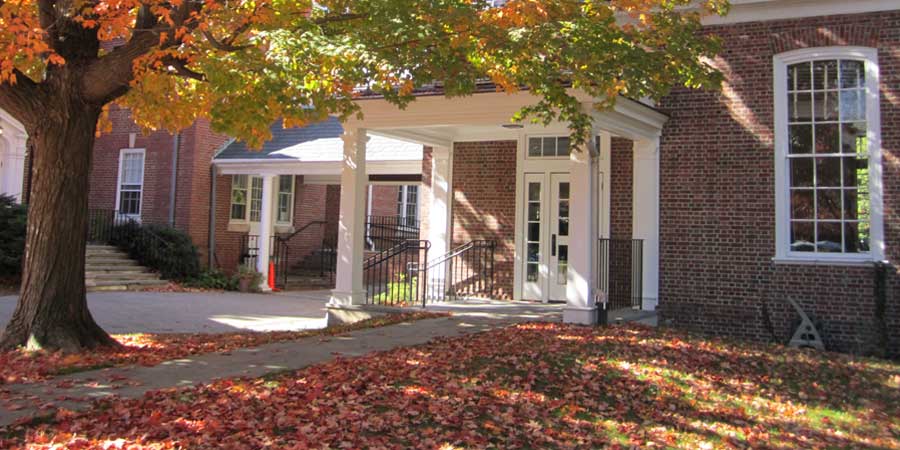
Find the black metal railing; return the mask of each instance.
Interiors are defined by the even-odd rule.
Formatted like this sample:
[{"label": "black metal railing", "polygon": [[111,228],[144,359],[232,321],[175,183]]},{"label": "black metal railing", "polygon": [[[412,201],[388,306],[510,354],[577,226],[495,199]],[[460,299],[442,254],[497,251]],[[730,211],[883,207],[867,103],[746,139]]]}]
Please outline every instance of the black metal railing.
[{"label": "black metal railing", "polygon": [[259,236],[255,235],[248,235],[241,235],[240,247],[239,264],[241,265],[255,269],[257,266],[257,260],[259,252]]},{"label": "black metal railing", "polygon": [[142,224],[133,216],[122,214],[115,210],[101,209],[88,209],[87,242],[95,244],[104,244],[113,245],[125,251],[133,258],[143,265],[159,271],[167,278],[171,273],[172,268],[182,262],[177,259],[181,257],[176,250],[174,244]]},{"label": "black metal railing", "polygon": [[425,296],[427,302],[444,302],[476,297],[489,298],[493,295],[494,285],[494,262],[496,246],[495,241],[481,240],[475,240],[457,247],[446,254],[429,261],[426,268],[427,279]]},{"label": "black metal railing", "polygon": [[337,249],[338,237],[336,232],[328,234],[327,233],[323,239],[319,255],[320,257],[320,276],[324,278],[324,277],[328,276],[332,285],[335,280],[337,261]]},{"label": "black metal railing", "polygon": [[273,236],[271,245],[270,260],[273,264],[275,271],[275,288],[280,289],[284,289],[287,284],[288,274],[290,269],[289,252],[290,242],[298,236],[304,236],[310,228],[319,229],[328,223],[324,221],[312,221],[290,234],[283,236]]},{"label": "black metal railing", "polygon": [[115,227],[123,223],[127,220],[127,216],[120,215],[117,211],[105,209],[88,209],[88,218],[87,242],[97,244],[109,244],[112,240]]},{"label": "black metal railing", "polygon": [[607,294],[608,310],[627,308],[640,309],[643,296],[642,290],[643,282],[643,239],[599,239],[599,254],[599,288]]},{"label": "black metal railing", "polygon": [[425,306],[426,298],[425,294],[427,275],[426,263],[430,242],[426,240],[406,240],[369,258],[364,261],[363,270],[364,284],[366,288],[366,304],[393,306]]},{"label": "black metal railing", "polygon": [[365,240],[367,249],[371,251],[383,251],[391,248],[408,240],[418,240],[420,237],[420,222],[414,218],[395,216],[368,216],[366,220],[366,231]]}]

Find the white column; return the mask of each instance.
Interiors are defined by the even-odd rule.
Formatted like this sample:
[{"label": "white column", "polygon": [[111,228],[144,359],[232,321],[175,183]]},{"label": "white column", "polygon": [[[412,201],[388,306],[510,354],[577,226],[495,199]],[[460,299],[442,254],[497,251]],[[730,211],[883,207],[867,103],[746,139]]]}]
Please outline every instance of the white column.
[{"label": "white column", "polygon": [[366,129],[346,129],[342,138],[344,142],[344,154],[341,176],[341,184],[336,283],[329,303],[334,306],[365,304],[365,288],[363,284],[363,269],[366,207],[365,200],[368,183],[366,168],[366,144],[368,140]]},{"label": "white column", "polygon": [[654,310],[658,303],[659,273],[659,138],[644,140],[635,140],[633,148],[633,239],[643,239],[643,259],[642,310]]},{"label": "white column", "polygon": [[595,143],[589,142],[587,146],[571,153],[570,184],[570,230],[569,263],[567,275],[567,303],[563,312],[563,322],[589,325],[597,323],[597,307],[593,298],[595,279],[595,270],[593,266],[593,249],[596,238],[595,183],[593,160],[591,148]]},{"label": "white column", "polygon": [[271,238],[273,235],[273,198],[274,182],[277,176],[270,174],[263,174],[262,179],[263,184],[262,191],[262,201],[260,213],[260,226],[258,246],[257,271],[262,274],[262,278],[260,288],[263,292],[271,291],[268,282],[269,267],[271,247]]},{"label": "white column", "polygon": [[[452,175],[451,149],[447,147],[432,147],[431,179],[431,202],[429,211],[428,232],[427,238],[431,244],[429,251],[429,259],[443,255],[449,252],[452,246],[451,239]],[[433,289],[429,288],[426,292],[444,292],[444,281],[447,275],[446,271],[437,273],[429,274],[430,281],[436,284]],[[449,265],[447,265],[446,270],[449,270]]]}]

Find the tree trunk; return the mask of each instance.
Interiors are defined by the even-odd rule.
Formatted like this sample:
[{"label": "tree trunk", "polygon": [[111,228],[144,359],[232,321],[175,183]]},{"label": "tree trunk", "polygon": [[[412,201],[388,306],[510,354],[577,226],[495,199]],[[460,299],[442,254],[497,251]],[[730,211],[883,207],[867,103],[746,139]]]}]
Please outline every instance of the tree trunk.
[{"label": "tree trunk", "polygon": [[32,157],[33,171],[28,218],[25,258],[20,296],[15,312],[0,340],[0,349],[9,349],[24,345],[30,349],[48,349],[72,352],[102,346],[118,345],[93,319],[87,307],[85,284],[85,259],[90,165],[95,131],[101,108],[60,95],[52,105],[45,105],[46,115],[40,123],[26,124],[35,148]]}]

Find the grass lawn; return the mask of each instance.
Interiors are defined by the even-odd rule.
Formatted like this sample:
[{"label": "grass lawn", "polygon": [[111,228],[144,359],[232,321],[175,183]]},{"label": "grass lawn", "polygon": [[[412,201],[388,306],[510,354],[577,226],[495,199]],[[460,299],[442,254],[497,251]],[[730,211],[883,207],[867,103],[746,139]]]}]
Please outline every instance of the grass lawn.
[{"label": "grass lawn", "polygon": [[257,379],[228,380],[193,388],[149,393],[143,399],[104,401],[82,415],[61,411],[54,419],[11,428],[0,434],[0,448],[51,448],[55,444],[79,448],[414,448],[442,449],[466,448],[900,448],[900,367],[897,363],[771,346],[739,344],[690,336],[681,332],[634,326],[591,328],[552,324],[524,324],[503,329],[314,366],[303,370]]},{"label": "grass lawn", "polygon": [[326,336],[340,334],[359,329],[385,326],[415,320],[445,317],[447,313],[412,312],[375,318],[348,325],[335,326],[324,329],[300,331],[207,333],[134,334],[112,335],[123,345],[119,348],[80,354],[67,354],[60,352],[30,352],[22,349],[0,353],[0,384],[27,383],[43,381],[58,375],[109,367],[137,364],[151,366],[169,360],[207,353],[222,352],[315,336]]}]

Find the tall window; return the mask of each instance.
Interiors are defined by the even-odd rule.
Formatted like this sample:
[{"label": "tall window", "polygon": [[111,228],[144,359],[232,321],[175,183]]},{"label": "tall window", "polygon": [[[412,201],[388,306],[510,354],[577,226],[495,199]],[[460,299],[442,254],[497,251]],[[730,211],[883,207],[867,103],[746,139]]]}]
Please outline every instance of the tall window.
[{"label": "tall window", "polygon": [[277,218],[276,222],[284,224],[290,224],[292,221],[292,212],[294,200],[294,176],[287,175],[283,175],[278,177],[278,185],[277,202],[278,206],[277,213]]},{"label": "tall window", "polygon": [[402,218],[407,225],[414,225],[418,220],[418,185],[405,185],[400,187],[398,194],[398,200],[397,213],[398,217]]},{"label": "tall window", "polygon": [[251,177],[250,199],[249,220],[252,222],[260,222],[261,220],[262,199],[263,181],[262,177]]},{"label": "tall window", "polygon": [[841,259],[871,259],[873,246],[880,245],[881,228],[875,213],[880,212],[880,183],[874,183],[873,174],[880,173],[880,142],[877,107],[877,63],[869,53],[836,48],[793,52],[776,61],[776,95],[778,120],[776,134],[780,167],[779,186],[779,240],[778,257]]},{"label": "tall window", "polygon": [[248,199],[247,192],[248,175],[232,175],[232,182],[231,209],[231,219],[242,221],[246,220]]},{"label": "tall window", "polygon": [[123,149],[120,153],[118,183],[117,208],[120,214],[135,217],[139,217],[141,213],[141,206],[144,171],[144,165],[145,153],[143,149]]}]

